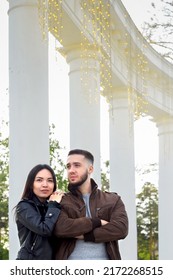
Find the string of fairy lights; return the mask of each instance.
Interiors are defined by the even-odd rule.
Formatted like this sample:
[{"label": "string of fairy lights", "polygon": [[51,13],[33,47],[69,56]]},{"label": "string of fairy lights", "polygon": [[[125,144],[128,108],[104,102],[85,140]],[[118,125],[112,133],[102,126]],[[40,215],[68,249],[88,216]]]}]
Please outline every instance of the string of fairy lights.
[{"label": "string of fairy lights", "polygon": [[[99,71],[100,82],[94,90],[96,93],[104,95],[109,101],[112,89],[112,81],[111,58],[111,42],[110,19],[110,0],[89,0],[91,1],[84,0],[80,0],[83,17],[82,18],[82,24],[83,28],[81,31],[81,59],[82,63],[81,65],[82,81],[84,86],[84,90],[87,92],[89,88],[90,80],[90,60],[91,62],[91,67],[93,67],[91,56],[93,60],[97,61],[99,63],[95,63],[95,72],[98,73]],[[86,35],[89,29],[90,37],[90,42]],[[92,95],[90,99],[92,100]]]},{"label": "string of fairy lights", "polygon": [[59,42],[61,45],[62,43],[62,31],[63,27],[62,22],[62,0],[38,0],[39,19],[41,28],[42,28],[42,34],[44,39],[47,39],[47,36],[48,32],[51,32]]},{"label": "string of fairy lights", "polygon": [[[97,101],[100,94],[104,95],[109,101],[111,97],[112,85],[111,54],[111,45],[110,22],[110,0],[79,0],[82,14],[82,24],[80,45],[81,55],[81,81],[83,88],[83,93],[87,95],[90,102]],[[59,42],[59,43],[63,45],[62,32],[63,28],[62,19],[62,0],[38,0],[39,14],[40,23],[42,30],[43,38],[47,38],[46,37],[47,32],[51,32]],[[90,89],[91,80],[95,80],[95,88]],[[88,31],[89,29],[90,41],[88,38]],[[98,80],[98,75],[99,77],[99,83]]]},{"label": "string of fairy lights", "polygon": [[[124,35],[123,41],[125,42],[124,54],[125,54],[127,65],[127,87],[129,106],[129,111],[132,116],[132,120],[134,116],[137,120],[141,115],[145,115],[148,111],[147,107],[148,103],[147,98],[147,87],[146,83],[147,79],[148,65],[145,55],[146,46],[144,42],[142,41],[137,37],[135,38],[138,43],[140,44],[140,48],[137,48],[137,46],[133,44],[132,43],[132,37],[130,33],[126,32]],[[129,30],[132,30],[131,24],[128,20],[127,14],[125,14],[126,26],[126,31],[130,26]],[[131,54],[134,54],[135,52],[135,57]],[[135,71],[135,75],[132,73]],[[135,76],[135,81],[133,80],[134,78]]]},{"label": "string of fairy lights", "polygon": [[[111,12],[111,0],[78,0],[80,5],[81,15],[81,36],[80,40],[81,78],[82,91],[87,97],[90,102],[98,102],[100,94],[104,96],[111,107],[111,101],[113,97],[113,90],[112,59],[111,55],[112,49]],[[131,114],[137,118],[144,114],[147,114],[147,76],[148,68],[147,61],[145,56],[146,44],[137,37],[136,39],[141,43],[141,48],[136,48],[134,51],[134,45],[131,41],[131,34],[127,32],[121,35],[121,40],[125,47],[119,52],[124,52],[125,60],[127,71],[127,91],[129,103],[129,110]],[[43,38],[46,39],[48,32],[52,33],[57,41],[63,46],[63,31],[65,20],[63,24],[63,0],[38,0],[39,19],[42,30]],[[124,16],[128,27],[129,23],[127,13]],[[133,71],[135,71],[136,75],[133,75]],[[133,55],[135,52],[135,59]]]}]

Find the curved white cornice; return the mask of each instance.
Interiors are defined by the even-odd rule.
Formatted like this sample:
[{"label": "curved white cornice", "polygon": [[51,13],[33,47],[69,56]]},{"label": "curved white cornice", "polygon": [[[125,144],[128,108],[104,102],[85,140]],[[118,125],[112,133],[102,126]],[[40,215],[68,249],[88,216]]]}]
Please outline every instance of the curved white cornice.
[{"label": "curved white cornice", "polygon": [[[112,85],[114,89],[117,88],[126,87],[128,91],[130,89],[138,95],[145,99],[148,104],[147,106],[148,114],[156,118],[163,115],[173,115],[173,65],[159,55],[147,42],[134,24],[127,11],[120,0],[110,0],[111,6],[110,10],[111,12],[111,48],[112,78]],[[62,20],[63,28],[61,36],[62,36],[63,47],[68,50],[70,46],[79,45],[81,41],[81,30],[83,30],[82,21],[82,14],[80,5],[80,1],[72,0],[69,1],[65,0],[62,3]],[[92,35],[89,30],[85,30],[85,34],[89,41],[92,40]],[[116,94],[116,90],[114,90],[114,95]]]}]

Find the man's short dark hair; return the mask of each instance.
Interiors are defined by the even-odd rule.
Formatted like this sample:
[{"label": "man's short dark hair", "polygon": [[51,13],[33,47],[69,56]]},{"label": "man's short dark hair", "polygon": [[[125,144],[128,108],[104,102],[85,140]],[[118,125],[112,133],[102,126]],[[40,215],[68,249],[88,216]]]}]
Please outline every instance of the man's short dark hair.
[{"label": "man's short dark hair", "polygon": [[68,154],[68,157],[70,155],[79,154],[77,155],[82,155],[87,159],[93,164],[94,162],[94,156],[89,152],[85,150],[79,149],[72,149],[74,150],[70,150]]}]

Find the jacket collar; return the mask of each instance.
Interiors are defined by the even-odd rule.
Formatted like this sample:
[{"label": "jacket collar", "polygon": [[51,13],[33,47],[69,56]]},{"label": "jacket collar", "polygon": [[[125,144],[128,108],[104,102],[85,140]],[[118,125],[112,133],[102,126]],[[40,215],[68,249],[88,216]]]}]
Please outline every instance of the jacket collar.
[{"label": "jacket collar", "polygon": [[49,201],[41,202],[35,194],[33,194],[31,199],[25,198],[22,200],[28,201],[28,202],[36,204],[38,206],[47,206],[48,202]]}]

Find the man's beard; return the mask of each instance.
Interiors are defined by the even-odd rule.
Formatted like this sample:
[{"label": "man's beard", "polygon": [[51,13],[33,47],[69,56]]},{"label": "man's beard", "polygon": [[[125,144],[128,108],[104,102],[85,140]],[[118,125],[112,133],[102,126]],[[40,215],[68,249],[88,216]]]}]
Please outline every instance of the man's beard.
[{"label": "man's beard", "polygon": [[79,181],[75,183],[69,183],[69,189],[73,190],[72,189],[74,190],[72,191],[74,191],[80,187],[88,178],[88,173],[86,170],[86,173],[81,177],[80,181]]}]

